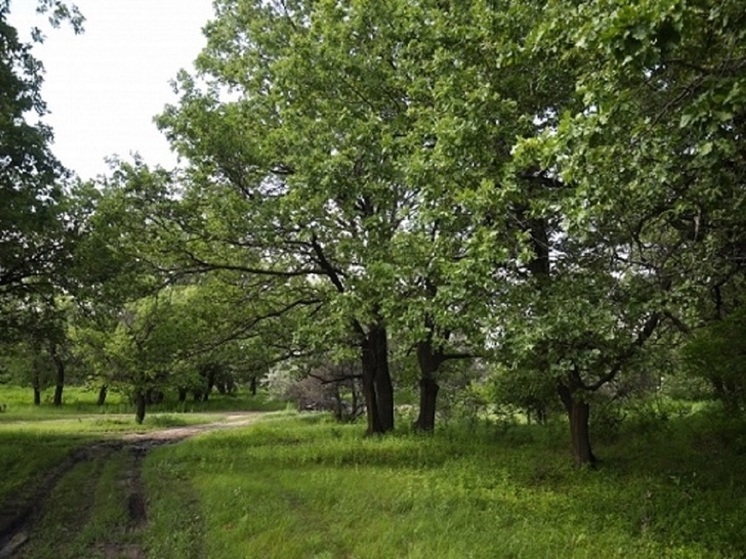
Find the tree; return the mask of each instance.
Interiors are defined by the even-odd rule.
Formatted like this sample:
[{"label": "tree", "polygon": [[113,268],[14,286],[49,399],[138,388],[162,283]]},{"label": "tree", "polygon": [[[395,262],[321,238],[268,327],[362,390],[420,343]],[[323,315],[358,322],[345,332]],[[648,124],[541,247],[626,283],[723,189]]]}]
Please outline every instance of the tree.
[{"label": "tree", "polygon": [[[253,265],[241,264],[247,273],[292,277],[320,278],[327,284],[322,297],[332,319],[322,325],[360,347],[370,432],[388,431],[393,425],[393,397],[387,355],[391,328],[397,326],[421,356],[423,413],[420,428],[433,428],[437,385],[434,379],[443,359],[457,355],[448,346],[462,328],[477,334],[485,305],[466,286],[484,285],[483,277],[463,272],[470,266],[488,275],[483,258],[470,257],[471,222],[469,197],[484,190],[508,159],[516,131],[534,128],[530,119],[547,108],[544,98],[534,101],[538,108],[529,114],[517,111],[516,99],[526,99],[513,83],[522,78],[524,91],[530,90],[524,67],[498,73],[484,62],[484,53],[501,40],[495,24],[519,37],[539,6],[517,12],[519,24],[484,5],[467,10],[446,10],[437,2],[387,2],[335,3],[226,1],[218,4],[218,18],[207,27],[208,45],[197,63],[210,84],[204,93],[187,74],[180,75],[181,105],[168,108],[158,121],[178,150],[192,162],[195,185],[204,201],[230,190],[231,214],[242,218],[222,239],[229,247],[255,251]],[[218,259],[217,234],[211,234],[210,259],[191,252],[188,256],[208,268],[238,266]],[[256,253],[269,255],[269,264],[259,265]],[[306,333],[319,338],[319,321]],[[220,95],[227,89],[234,91],[228,102]],[[505,54],[516,46],[506,39]],[[453,265],[459,258],[472,264]]]},{"label": "tree", "polygon": [[9,380],[18,385],[31,387],[33,391],[33,404],[37,406],[41,405],[41,399],[42,391],[54,381],[54,364],[45,348],[36,344],[31,340],[23,340],[19,339],[12,343],[4,343],[1,349],[3,371]]},{"label": "tree", "polygon": [[[518,160],[540,168],[556,187],[545,199],[544,209],[535,210],[533,273],[541,292],[551,292],[552,306],[535,314],[542,325],[549,319],[550,336],[536,341],[541,355],[553,355],[554,339],[571,348],[568,371],[558,385],[571,418],[576,463],[592,463],[594,459],[587,436],[587,392],[609,382],[644,356],[643,349],[667,328],[686,333],[698,320],[708,298],[723,306],[723,292],[741,275],[743,158],[735,147],[743,134],[743,80],[738,71],[743,60],[739,9],[734,2],[708,8],[676,2],[655,2],[644,4],[590,2],[577,9],[569,3],[558,3],[534,36],[533,48],[572,62],[577,93],[575,109],[563,112],[558,122],[540,138],[525,139],[517,152]],[[563,333],[552,331],[552,323],[566,316],[576,317],[562,327]],[[581,296],[564,281],[569,280],[582,289]]]},{"label": "tree", "polygon": [[[589,432],[589,395],[622,375],[639,369],[647,348],[671,328],[685,330],[691,283],[685,279],[700,254],[725,255],[739,246],[739,213],[729,213],[712,250],[698,239],[696,204],[678,202],[684,183],[668,150],[702,164],[716,145],[673,133],[682,120],[657,118],[690,92],[687,64],[671,73],[650,52],[668,53],[679,38],[675,5],[620,6],[613,18],[604,18],[602,2],[576,8],[570,4],[516,3],[459,7],[439,2],[260,2],[229,0],[220,2],[198,65],[208,85],[203,92],[187,74],[180,75],[181,105],[168,108],[158,121],[176,148],[192,162],[185,190],[194,214],[179,225],[189,239],[178,248],[194,272],[221,269],[267,279],[267,287],[313,291],[309,308],[317,320],[301,329],[310,345],[331,333],[333,340],[359,347],[370,433],[393,428],[393,390],[388,361],[390,334],[406,337],[421,355],[424,427],[432,426],[437,385],[433,379],[452,342],[487,337],[507,366],[529,370],[554,383],[568,414],[576,463],[593,463]],[[733,77],[741,59],[723,47],[710,54],[727,55],[722,87],[738,98],[741,82]],[[738,207],[739,158],[736,166],[722,165],[733,189],[725,198]],[[711,133],[739,139],[738,118]],[[698,274],[702,280],[729,275]],[[660,133],[630,135],[651,128]]]},{"label": "tree", "polygon": [[206,317],[214,311],[195,304],[198,295],[196,287],[166,288],[154,295],[124,305],[118,313],[116,320],[108,321],[109,328],[102,331],[97,329],[94,322],[81,323],[76,333],[82,357],[104,377],[103,384],[129,393],[136,408],[136,422],[143,423],[150,394],[158,390],[196,384],[197,358],[200,343],[206,343],[214,329]]},{"label": "tree", "polygon": [[[74,225],[68,219],[71,208],[65,203],[69,187],[63,183],[68,174],[50,151],[52,131],[41,123],[29,124],[29,113],[44,114],[45,106],[40,94],[43,70],[40,62],[33,57],[30,45],[21,43],[16,30],[6,22],[10,7],[9,0],[3,0],[0,4],[0,197],[4,201],[0,210],[0,306],[3,310],[0,326],[5,338],[21,329],[25,312],[56,298],[59,274],[69,260],[70,244],[76,233]],[[82,29],[82,17],[76,9],[56,0],[40,0],[37,9],[40,13],[50,13],[49,20],[55,26],[68,19],[77,33]],[[42,40],[42,33],[36,28],[33,33],[35,40]]]},{"label": "tree", "polygon": [[[334,79],[332,54],[319,49],[318,36],[333,32],[323,26],[333,21],[332,6],[318,6],[318,13],[307,3],[224,2],[217,7],[219,16],[207,29],[209,44],[199,61],[200,68],[214,80],[211,88],[203,94],[185,74],[180,81],[183,95],[180,107],[169,108],[159,121],[177,148],[192,161],[192,191],[205,202],[225,206],[230,199],[230,214],[242,217],[229,227],[229,235],[220,236],[201,225],[202,249],[195,242],[184,250],[186,257],[203,269],[230,269],[265,278],[307,278],[295,284],[303,291],[312,291],[311,305],[324,304],[323,320],[316,319],[302,330],[312,347],[320,339],[346,340],[359,348],[370,433],[381,433],[393,428],[393,391],[388,362],[388,332],[380,301],[392,278],[387,272],[392,239],[407,210],[405,190],[385,153],[387,137],[374,128],[381,112],[392,109],[391,93],[374,80],[365,95],[371,94],[374,105],[370,111],[358,97],[353,107],[349,102],[357,86],[367,83],[362,76],[350,85]],[[226,84],[241,92],[240,101],[221,102],[219,92]],[[310,87],[317,93],[313,107],[304,92]],[[315,64],[323,64],[324,72],[309,72]],[[225,60],[243,61],[241,71]],[[252,40],[242,40],[248,28]],[[331,116],[344,115],[339,124]]]},{"label": "tree", "polygon": [[[136,157],[132,162],[115,162],[110,176],[104,178],[92,194],[85,236],[76,246],[74,275],[79,305],[76,335],[80,345],[80,354],[103,386],[131,391],[139,406],[138,418],[144,417],[148,391],[170,387],[178,389],[185,399],[187,389],[205,399],[217,379],[217,372],[244,371],[255,377],[267,370],[278,354],[287,353],[292,333],[276,319],[283,316],[288,324],[294,324],[292,317],[301,307],[315,302],[309,296],[314,290],[308,285],[304,293],[290,280],[286,289],[269,289],[263,279],[256,281],[230,266],[205,272],[202,266],[191,258],[184,262],[184,252],[209,250],[204,239],[193,234],[192,227],[196,221],[205,220],[217,228],[211,233],[222,234],[222,228],[231,226],[230,222],[219,220],[202,204],[197,212],[192,195],[182,193],[175,174],[159,168],[151,169]],[[164,346],[160,352],[155,349],[161,342]]]},{"label": "tree", "polygon": [[49,151],[50,131],[41,125],[29,125],[24,117],[28,110],[43,114],[44,106],[39,95],[41,81],[39,63],[30,55],[30,47],[19,42],[16,30],[5,22],[8,6],[3,4],[0,9],[0,129],[0,192],[3,202],[0,212],[0,295],[4,299],[14,296],[21,297],[32,288],[26,280],[48,273],[54,264],[58,251],[54,238],[58,222],[57,207],[61,194],[57,181],[62,175],[62,168]]}]

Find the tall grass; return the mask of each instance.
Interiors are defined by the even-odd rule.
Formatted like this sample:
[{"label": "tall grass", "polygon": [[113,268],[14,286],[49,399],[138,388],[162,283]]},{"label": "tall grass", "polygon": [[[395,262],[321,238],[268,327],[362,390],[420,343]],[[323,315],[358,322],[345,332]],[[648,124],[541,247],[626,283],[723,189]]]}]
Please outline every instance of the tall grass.
[{"label": "tall grass", "polygon": [[[401,433],[382,438],[363,439],[360,426],[340,426],[313,419],[289,419],[264,422],[244,430],[218,433],[154,452],[146,464],[146,476],[159,504],[151,519],[150,543],[158,557],[182,557],[186,549],[200,549],[203,557],[315,557],[319,558],[442,557],[743,557],[746,552],[746,456],[730,444],[737,433],[700,416],[662,422],[658,427],[633,425],[596,449],[605,461],[598,470],[571,469],[564,423],[547,427],[518,425],[503,430],[449,428],[429,437]],[[169,548],[157,542],[182,542]]]}]

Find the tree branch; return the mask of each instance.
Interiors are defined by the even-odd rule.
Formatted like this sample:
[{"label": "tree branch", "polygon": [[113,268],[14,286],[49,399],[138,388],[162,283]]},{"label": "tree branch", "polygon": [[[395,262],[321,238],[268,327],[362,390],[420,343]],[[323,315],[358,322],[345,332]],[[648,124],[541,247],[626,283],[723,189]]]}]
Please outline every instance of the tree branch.
[{"label": "tree branch", "polygon": [[312,373],[308,373],[307,376],[315,379],[325,385],[327,384],[345,382],[343,381],[361,379],[363,375],[359,374],[345,375],[339,377],[335,377],[331,379],[326,379],[319,375]]}]

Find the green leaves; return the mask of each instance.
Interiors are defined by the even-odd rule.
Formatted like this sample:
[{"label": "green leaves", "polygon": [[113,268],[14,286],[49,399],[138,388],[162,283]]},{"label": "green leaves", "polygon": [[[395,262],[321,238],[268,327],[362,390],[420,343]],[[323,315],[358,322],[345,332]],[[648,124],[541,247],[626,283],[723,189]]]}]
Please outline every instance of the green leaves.
[{"label": "green leaves", "polygon": [[[67,197],[72,186],[65,184],[66,172],[50,151],[51,131],[41,123],[29,124],[33,112],[42,115],[46,109],[40,93],[42,78],[42,66],[32,55],[30,45],[20,43],[16,30],[7,23],[8,2],[0,2],[0,200],[0,306],[3,310],[0,325],[4,338],[26,320],[29,311],[40,299],[51,299],[57,286],[66,282],[62,271],[68,265],[72,244],[79,232],[73,220],[74,209]],[[41,2],[40,9],[53,3]]]},{"label": "green leaves", "polygon": [[708,327],[699,331],[682,347],[682,361],[687,373],[697,378],[703,378],[710,382],[717,397],[732,411],[743,410],[746,405],[746,370],[744,366],[743,353],[746,342],[744,335],[746,328],[746,310],[742,307],[736,309],[724,320],[715,322]]},{"label": "green leaves", "polygon": [[220,0],[207,30],[208,46],[199,57],[199,76],[179,75],[180,101],[158,118],[159,125],[191,166],[181,175],[124,164],[113,178],[100,225],[114,261],[128,250],[138,259],[132,270],[174,283],[191,273],[249,293],[258,303],[254,314],[234,315],[250,324],[272,324],[251,332],[280,339],[289,351],[325,349],[341,355],[374,328],[388,328],[404,350],[423,342],[435,349],[497,347],[496,358],[539,376],[536,387],[575,374],[579,388],[594,390],[625,372],[638,370],[638,359],[664,326],[685,329],[697,316],[688,306],[714,286],[741,274],[743,156],[738,143],[743,135],[744,86],[739,66],[743,58],[735,0],[712,12],[680,0],[563,2],[474,3],[447,9],[431,0],[370,2]]}]

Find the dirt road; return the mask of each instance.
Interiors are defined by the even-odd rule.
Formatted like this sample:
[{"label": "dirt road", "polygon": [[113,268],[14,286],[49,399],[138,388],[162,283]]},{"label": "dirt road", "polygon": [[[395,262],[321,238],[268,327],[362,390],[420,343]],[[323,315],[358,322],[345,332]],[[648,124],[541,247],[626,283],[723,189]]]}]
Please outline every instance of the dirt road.
[{"label": "dirt road", "polygon": [[[170,428],[144,433],[132,433],[118,436],[80,448],[46,475],[34,490],[3,504],[0,510],[0,559],[12,558],[62,557],[54,541],[72,537],[88,527],[89,521],[94,520],[96,506],[96,486],[114,481],[111,488],[105,487],[98,493],[109,494],[121,501],[124,509],[93,547],[79,550],[71,547],[70,556],[111,559],[117,558],[136,559],[146,558],[141,537],[147,522],[148,499],[142,477],[142,462],[152,449],[162,445],[175,443],[202,433],[245,426],[255,422],[266,412],[225,413],[221,421],[208,424]],[[48,506],[50,496],[57,495],[54,507]],[[65,494],[70,495],[67,510],[58,511],[65,508]],[[75,482],[81,491],[76,491]]]}]

